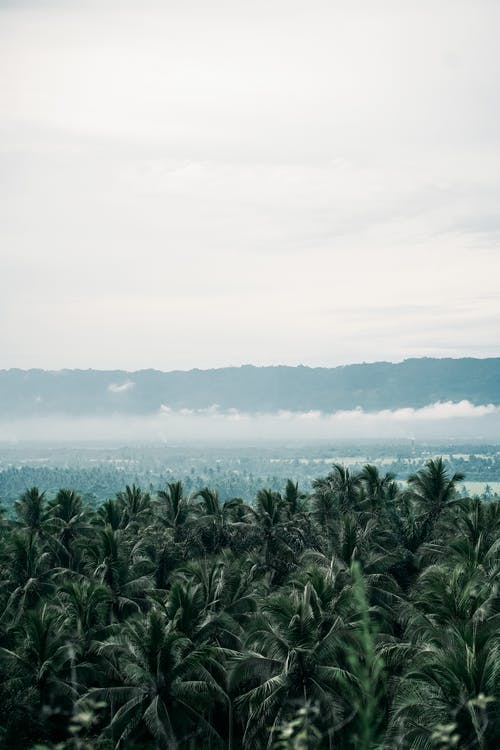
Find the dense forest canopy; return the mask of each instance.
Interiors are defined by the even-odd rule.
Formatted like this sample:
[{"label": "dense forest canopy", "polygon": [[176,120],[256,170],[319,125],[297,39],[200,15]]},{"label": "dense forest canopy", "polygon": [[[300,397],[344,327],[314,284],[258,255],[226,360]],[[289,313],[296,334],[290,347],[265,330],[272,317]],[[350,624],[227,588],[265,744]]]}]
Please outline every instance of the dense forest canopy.
[{"label": "dense forest canopy", "polygon": [[474,442],[464,443],[428,443],[408,439],[394,441],[372,440],[349,442],[328,440],[273,442],[260,441],[256,444],[200,441],[196,443],[100,443],[6,443],[0,444],[0,496],[9,512],[25,487],[42,486],[48,499],[52,499],[61,487],[71,487],[80,493],[87,504],[95,505],[118,493],[127,484],[135,484],[153,493],[168,483],[180,479],[188,493],[205,486],[216,486],[222,501],[233,497],[254,498],[261,487],[280,491],[290,475],[299,483],[303,491],[310,492],[315,479],[335,462],[344,464],[354,471],[360,471],[368,462],[383,471],[392,473],[398,481],[405,482],[409,476],[422,468],[430,457],[445,456],[450,471],[466,474],[466,483],[458,486],[458,493],[490,497],[500,494],[500,445]]},{"label": "dense forest canopy", "polygon": [[500,502],[459,498],[455,490],[460,479],[441,459],[431,459],[402,486],[370,463],[357,473],[338,463],[306,493],[290,479],[280,492],[262,487],[251,504],[236,497],[222,502],[216,490],[206,487],[192,494],[174,480],[153,495],[132,484],[93,510],[73,489],[62,489],[50,501],[37,486],[26,490],[15,503],[13,516],[2,518],[0,548],[0,741],[5,750],[45,747],[108,749],[299,748],[358,750],[456,748],[495,748],[500,746],[500,603],[498,587],[500,568]]}]

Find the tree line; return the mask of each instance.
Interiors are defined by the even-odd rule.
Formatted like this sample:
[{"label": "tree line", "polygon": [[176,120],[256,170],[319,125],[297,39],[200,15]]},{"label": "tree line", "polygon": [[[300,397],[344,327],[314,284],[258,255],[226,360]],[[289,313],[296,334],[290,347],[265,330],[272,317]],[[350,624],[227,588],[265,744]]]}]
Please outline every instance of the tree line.
[{"label": "tree line", "polygon": [[370,464],[357,473],[338,463],[305,494],[289,479],[281,492],[261,488],[252,503],[236,497],[222,502],[216,490],[207,487],[189,494],[180,482],[170,482],[154,496],[133,484],[96,508],[88,507],[76,491],[62,488],[50,501],[36,486],[25,491],[15,503],[12,515],[1,517],[0,536],[0,745],[8,750],[38,747],[83,750],[202,750],[266,748],[277,750],[408,750],[500,748],[500,502],[459,498],[456,489],[462,479],[437,458],[409,478],[405,487]]}]

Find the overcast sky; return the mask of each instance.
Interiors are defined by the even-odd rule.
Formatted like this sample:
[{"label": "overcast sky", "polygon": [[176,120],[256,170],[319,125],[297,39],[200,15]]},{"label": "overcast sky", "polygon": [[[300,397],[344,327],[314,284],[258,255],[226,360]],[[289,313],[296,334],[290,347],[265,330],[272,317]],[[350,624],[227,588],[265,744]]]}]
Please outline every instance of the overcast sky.
[{"label": "overcast sky", "polygon": [[141,0],[0,1],[0,367],[200,368],[247,363],[327,365],[413,356],[500,356],[500,69],[498,0],[345,0],[228,0]]}]

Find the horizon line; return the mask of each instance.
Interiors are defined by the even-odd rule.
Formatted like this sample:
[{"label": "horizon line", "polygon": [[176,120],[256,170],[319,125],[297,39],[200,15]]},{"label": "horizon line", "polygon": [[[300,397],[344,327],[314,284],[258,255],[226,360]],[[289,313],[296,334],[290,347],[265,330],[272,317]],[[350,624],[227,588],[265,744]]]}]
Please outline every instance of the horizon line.
[{"label": "horizon line", "polygon": [[361,361],[335,365],[306,365],[299,363],[295,365],[283,364],[272,364],[258,365],[250,363],[244,363],[236,365],[223,365],[215,367],[194,367],[186,369],[178,368],[167,370],[151,367],[147,367],[131,370],[123,368],[73,367],[50,368],[36,367],[23,368],[13,366],[0,369],[0,373],[17,372],[27,373],[32,372],[57,373],[70,372],[81,372],[86,373],[91,372],[108,373],[123,372],[129,374],[134,374],[146,372],[152,372],[164,374],[203,372],[214,372],[222,370],[261,369],[296,369],[319,370],[333,370],[351,367],[377,365],[400,365],[407,362],[420,361],[477,361],[500,360],[500,356],[493,356],[479,357],[475,356],[445,357],[436,357],[423,355],[394,360],[383,360]]}]

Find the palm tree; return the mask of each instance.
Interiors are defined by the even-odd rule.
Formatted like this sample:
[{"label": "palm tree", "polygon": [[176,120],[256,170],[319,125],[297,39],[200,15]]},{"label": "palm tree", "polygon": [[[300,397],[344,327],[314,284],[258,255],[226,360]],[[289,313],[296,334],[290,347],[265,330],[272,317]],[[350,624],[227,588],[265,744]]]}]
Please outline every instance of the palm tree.
[{"label": "palm tree", "polygon": [[478,727],[475,703],[480,696],[498,696],[500,688],[500,641],[497,633],[482,643],[474,640],[471,647],[460,635],[454,627],[434,629],[432,633],[427,633],[421,644],[412,657],[411,664],[401,679],[395,696],[391,721],[387,735],[387,747],[430,750],[435,746],[432,740],[433,731],[439,726],[453,725],[455,734],[459,739],[458,748],[491,748],[500,746],[500,719],[493,703],[489,706],[482,727]]},{"label": "palm tree", "polygon": [[55,584],[53,578],[54,570],[50,562],[50,556],[37,537],[29,531],[15,531],[8,540],[5,549],[7,563],[4,567],[3,579],[0,585],[0,589],[8,596],[0,616],[0,621],[15,624],[25,616],[27,610],[34,608],[42,597],[52,593]]},{"label": "palm tree", "polygon": [[226,552],[223,556],[194,560],[179,568],[174,577],[167,600],[167,611],[170,617],[176,624],[177,629],[189,635],[191,639],[197,643],[210,643],[215,645],[233,647],[239,646],[245,625],[249,622],[257,610],[256,594],[258,588],[256,568],[236,559]]},{"label": "palm tree", "polygon": [[[45,604],[40,609],[27,612],[24,616],[15,650],[1,648],[0,651],[10,664],[10,674],[14,686],[17,679],[21,678],[29,687],[34,689],[34,705],[28,706],[29,711],[35,710],[42,717],[44,712],[49,716],[52,709],[58,711],[57,706],[64,702],[65,696],[75,699],[76,693],[72,686],[69,665],[71,654],[68,644],[69,638],[64,629],[64,623],[53,609]],[[27,696],[32,697],[28,691]]]},{"label": "palm tree", "polygon": [[108,660],[111,680],[119,684],[90,690],[88,696],[112,702],[115,709],[108,727],[117,748],[122,746],[131,734],[145,732],[152,738],[158,750],[172,750],[190,739],[210,737],[217,741],[218,735],[209,720],[208,706],[215,701],[227,705],[227,698],[216,677],[221,677],[221,671],[212,649],[205,647],[196,647],[187,636],[175,630],[172,624],[159,609],[153,608],[148,614],[135,616],[126,621],[116,633],[99,646],[98,652]]},{"label": "palm tree", "polygon": [[91,527],[88,521],[88,512],[84,509],[81,496],[73,490],[67,489],[60,489],[54,500],[48,503],[48,511],[52,529],[51,540],[55,542],[55,556],[59,563],[64,567],[71,569],[77,567],[77,554],[76,543],[91,531]]},{"label": "palm tree", "polygon": [[468,566],[459,564],[453,565],[444,563],[428,566],[420,575],[411,594],[411,605],[417,609],[414,615],[410,609],[409,626],[415,636],[422,630],[426,634],[430,626],[447,628],[452,625],[471,648],[479,636],[484,637],[494,636],[498,623],[498,593],[489,580],[483,576],[480,568],[472,569]]},{"label": "palm tree", "polygon": [[166,611],[169,618],[176,630],[196,642],[201,642],[205,640],[203,633],[207,615],[206,602],[203,590],[200,584],[187,580],[176,580],[172,584],[168,593],[168,598],[166,604]]},{"label": "palm tree", "polygon": [[224,548],[239,540],[233,538],[241,531],[251,536],[251,530],[249,526],[255,518],[253,510],[240,499],[235,498],[221,502],[217,491],[205,487],[194,494],[194,499],[200,499],[199,503],[193,505],[195,525],[200,535],[204,552],[213,553],[220,553]]},{"label": "palm tree", "polygon": [[265,570],[269,573],[271,583],[278,583],[294,568],[296,559],[304,549],[304,537],[302,527],[299,519],[295,518],[288,520],[284,501],[280,493],[264,488],[257,493],[255,510],[253,512],[254,522],[258,529],[262,542],[262,554],[258,553]]},{"label": "palm tree", "polygon": [[385,548],[378,543],[378,529],[376,521],[372,516],[358,518],[358,514],[344,514],[332,530],[330,535],[318,550],[309,550],[304,554],[301,572],[306,581],[311,574],[311,570],[316,571],[315,578],[320,575],[328,582],[334,581],[350,598],[353,579],[353,566],[359,565],[363,575],[363,581],[371,605],[378,607],[385,620],[393,621],[394,611],[401,598],[401,592],[391,572],[391,568],[398,559],[396,552]]},{"label": "palm tree", "polygon": [[390,646],[384,652],[400,658],[397,671],[402,671],[395,697],[393,713],[387,740],[406,748],[433,748],[432,732],[439,725],[454,726],[454,732],[460,739],[457,747],[495,748],[500,737],[500,722],[494,708],[488,705],[483,716],[484,722],[478,722],[477,701],[481,695],[496,697],[500,690],[500,649],[498,593],[481,566],[472,567],[467,561],[455,564],[452,559],[428,566],[422,571],[412,590],[410,600],[401,610],[405,630],[402,642]]},{"label": "palm tree", "polygon": [[356,510],[360,504],[361,477],[357,474],[352,474],[348,468],[338,463],[334,463],[332,470],[327,476],[313,481],[313,487],[312,504],[314,517],[321,529],[330,529],[332,525],[336,523],[340,515],[344,512]]},{"label": "palm tree", "polygon": [[231,669],[230,688],[238,694],[236,705],[244,727],[243,747],[260,746],[267,734],[270,743],[278,725],[292,716],[298,707],[313,703],[319,707],[324,729],[331,732],[345,717],[347,708],[342,699],[342,692],[350,677],[343,653],[343,638],[353,628],[338,617],[327,631],[323,632],[321,614],[312,585],[308,583],[302,590],[294,590],[274,596],[264,604],[262,616],[256,618],[246,640],[242,651],[233,653],[230,658]]},{"label": "palm tree", "polygon": [[84,654],[88,654],[92,641],[107,626],[107,617],[110,601],[110,592],[105,586],[92,580],[82,579],[66,581],[61,587],[58,593],[57,608],[64,620],[66,626],[70,631]]},{"label": "palm tree", "polygon": [[132,486],[126,485],[125,491],[118,493],[116,498],[122,507],[123,511],[122,523],[125,528],[132,524],[138,525],[148,518],[148,514],[151,508],[151,498],[149,493],[143,493],[141,489],[134,484]]},{"label": "palm tree", "polygon": [[98,543],[89,550],[97,564],[92,572],[93,577],[98,581],[108,587],[111,596],[110,619],[112,621],[134,611],[139,611],[147,605],[147,595],[152,587],[152,581],[148,574],[149,566],[146,561],[140,560],[137,566],[130,552],[131,545],[124,541],[120,531],[116,531],[107,525],[101,531]]},{"label": "palm tree", "polygon": [[413,495],[421,514],[420,519],[422,539],[426,541],[432,538],[435,525],[445,509],[451,505],[456,499],[456,484],[464,480],[464,475],[460,473],[450,474],[446,467],[442,458],[429,459],[422,470],[412,475],[408,479]]},{"label": "palm tree", "polygon": [[175,542],[181,541],[182,535],[185,530],[188,521],[191,515],[192,507],[192,502],[190,497],[185,496],[182,482],[178,481],[172,483],[168,483],[166,490],[159,490],[158,497],[161,502],[158,505],[158,510],[159,516],[165,525],[173,531],[173,538]]},{"label": "palm tree", "polygon": [[361,484],[371,511],[379,513],[384,511],[388,503],[393,503],[399,491],[398,485],[395,481],[395,475],[389,472],[381,476],[378,468],[374,465],[366,464],[360,474]]},{"label": "palm tree", "polygon": [[495,580],[500,574],[500,502],[489,501],[485,503],[477,498],[470,500],[462,500],[457,503],[458,513],[450,521],[448,529],[451,539],[445,543],[435,542],[432,549],[441,560],[451,560],[464,565],[474,570],[482,570],[490,580]]},{"label": "palm tree", "polygon": [[193,498],[201,500],[194,508],[196,515],[196,524],[199,530],[204,550],[210,553],[216,553],[221,551],[227,544],[229,540],[229,535],[227,531],[227,513],[228,509],[226,503],[222,504],[217,491],[205,487],[197,492]]},{"label": "palm tree", "polygon": [[293,482],[292,480],[288,479],[285,486],[285,490],[283,500],[288,516],[291,518],[298,514],[303,514],[306,507],[305,501],[307,500],[307,494],[300,492],[299,489],[298,482]]},{"label": "palm tree", "polygon": [[31,537],[36,537],[43,538],[45,534],[47,521],[49,517],[49,513],[46,504],[45,492],[41,492],[36,486],[26,490],[14,504],[14,511],[17,518],[17,525],[26,530]]},{"label": "palm tree", "polygon": [[123,504],[117,499],[108,499],[100,506],[97,512],[96,521],[100,526],[108,526],[115,531],[123,527],[124,523],[125,511]]}]

